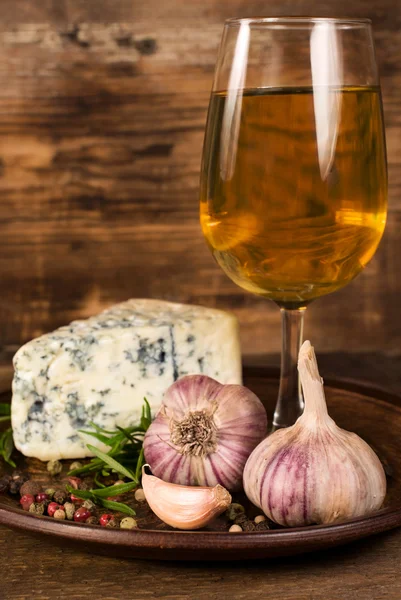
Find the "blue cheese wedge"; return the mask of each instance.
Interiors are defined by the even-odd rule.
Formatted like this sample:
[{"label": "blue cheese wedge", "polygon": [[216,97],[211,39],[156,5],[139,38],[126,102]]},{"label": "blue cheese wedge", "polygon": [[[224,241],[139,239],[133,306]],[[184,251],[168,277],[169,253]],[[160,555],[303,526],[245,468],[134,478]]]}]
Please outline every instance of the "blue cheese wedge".
[{"label": "blue cheese wedge", "polygon": [[87,441],[96,444],[93,438],[87,439],[78,432],[82,429],[91,429],[90,422],[107,429],[135,424],[139,421],[144,397],[149,401],[153,415],[160,406],[164,392],[178,378],[187,374],[203,373],[223,383],[241,384],[241,363],[238,324],[234,315],[219,310],[156,300],[134,299],[114,306],[98,315],[85,320],[76,321],[31,341],[19,349],[14,358],[14,370],[12,409],[12,423],[15,447],[25,455],[44,460],[85,457],[91,455],[86,448]]}]

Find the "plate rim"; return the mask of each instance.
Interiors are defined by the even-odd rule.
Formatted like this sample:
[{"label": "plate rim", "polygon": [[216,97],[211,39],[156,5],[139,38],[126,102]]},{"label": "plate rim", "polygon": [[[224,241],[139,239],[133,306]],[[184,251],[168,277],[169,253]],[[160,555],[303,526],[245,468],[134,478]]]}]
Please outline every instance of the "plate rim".
[{"label": "plate rim", "polygon": [[[132,536],[151,539],[158,538],[158,543],[172,539],[190,540],[195,537],[197,540],[208,539],[207,548],[211,542],[232,539],[239,540],[242,547],[241,539],[248,542],[272,541],[276,545],[286,539],[286,546],[290,537],[305,542],[305,538],[312,540],[315,536],[320,538],[328,536],[332,539],[334,533],[348,532],[352,533],[355,528],[359,530],[367,529],[370,534],[374,524],[376,532],[383,531],[382,524],[393,528],[395,523],[401,524],[401,503],[399,509],[382,509],[368,516],[325,525],[320,525],[283,529],[277,529],[255,532],[240,532],[235,535],[227,531],[198,531],[139,529],[124,531],[119,530],[119,541],[130,542],[121,544],[132,547]],[[116,530],[65,521],[56,521],[45,516],[31,515],[16,507],[0,504],[0,523],[27,531],[50,534],[57,537],[86,538],[87,532],[102,534],[94,537],[101,537],[110,538],[109,542],[115,538]],[[60,536],[59,532],[64,530],[64,532],[70,531],[71,535]],[[5,517],[11,514],[15,517],[5,523]],[[181,547],[178,543],[170,547]],[[76,535],[71,532],[83,532]],[[153,542],[150,546],[154,546]]]}]

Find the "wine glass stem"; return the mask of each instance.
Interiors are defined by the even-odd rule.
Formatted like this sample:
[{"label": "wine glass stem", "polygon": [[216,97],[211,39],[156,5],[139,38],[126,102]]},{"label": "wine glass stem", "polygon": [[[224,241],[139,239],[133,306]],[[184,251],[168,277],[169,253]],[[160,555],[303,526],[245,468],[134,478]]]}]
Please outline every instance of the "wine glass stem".
[{"label": "wine glass stem", "polygon": [[281,308],[282,322],[282,343],[281,366],[280,382],[278,399],[273,421],[273,430],[293,425],[297,419],[303,412],[304,405],[297,367],[298,355],[300,347],[302,343],[303,331],[303,324],[305,308],[291,309]]}]

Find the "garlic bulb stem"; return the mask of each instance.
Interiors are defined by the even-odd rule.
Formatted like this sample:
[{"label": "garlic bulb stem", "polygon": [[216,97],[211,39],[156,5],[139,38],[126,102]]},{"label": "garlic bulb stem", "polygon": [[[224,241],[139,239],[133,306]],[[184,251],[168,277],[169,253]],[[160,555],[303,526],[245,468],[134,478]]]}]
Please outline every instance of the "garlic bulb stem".
[{"label": "garlic bulb stem", "polygon": [[333,421],[328,415],[323,384],[323,380],[320,376],[314,350],[308,340],[302,344],[299,354],[298,367],[304,396],[305,406],[303,414],[300,418],[305,422],[306,420],[310,426],[316,427],[321,419]]}]

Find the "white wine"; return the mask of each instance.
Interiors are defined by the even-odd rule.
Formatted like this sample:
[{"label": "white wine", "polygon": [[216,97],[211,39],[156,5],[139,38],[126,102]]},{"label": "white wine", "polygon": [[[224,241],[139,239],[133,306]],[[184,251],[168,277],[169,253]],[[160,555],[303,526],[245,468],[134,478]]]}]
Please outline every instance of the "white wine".
[{"label": "white wine", "polygon": [[357,275],[372,257],[382,236],[386,221],[387,189],[386,158],[379,87],[309,88],[294,88],[244,90],[244,94],[219,92],[212,95],[206,132],[201,182],[201,221],[203,232],[217,262],[235,283],[252,292],[270,298],[280,305],[289,308],[305,306],[311,300],[343,287]]}]

